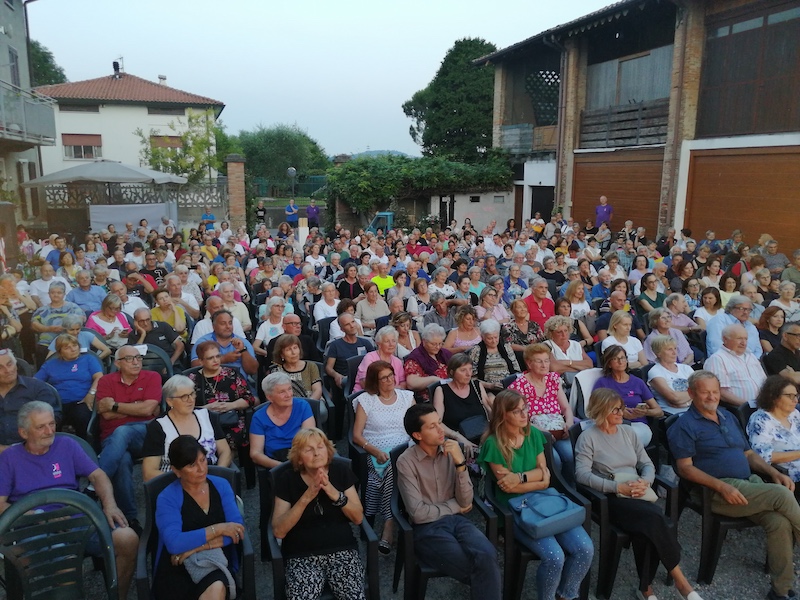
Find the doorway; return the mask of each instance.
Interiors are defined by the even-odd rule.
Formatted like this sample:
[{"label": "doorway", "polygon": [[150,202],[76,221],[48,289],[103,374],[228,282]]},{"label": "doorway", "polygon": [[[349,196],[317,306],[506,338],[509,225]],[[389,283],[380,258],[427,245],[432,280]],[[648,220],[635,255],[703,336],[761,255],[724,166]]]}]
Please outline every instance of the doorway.
[{"label": "doorway", "polygon": [[532,198],[530,219],[538,212],[541,214],[541,218],[547,223],[552,215],[554,204],[554,192],[555,188],[552,186],[531,186]]},{"label": "doorway", "polygon": [[443,231],[448,226],[454,218],[455,208],[455,199],[453,195],[448,196],[440,196],[439,207],[440,226]]}]

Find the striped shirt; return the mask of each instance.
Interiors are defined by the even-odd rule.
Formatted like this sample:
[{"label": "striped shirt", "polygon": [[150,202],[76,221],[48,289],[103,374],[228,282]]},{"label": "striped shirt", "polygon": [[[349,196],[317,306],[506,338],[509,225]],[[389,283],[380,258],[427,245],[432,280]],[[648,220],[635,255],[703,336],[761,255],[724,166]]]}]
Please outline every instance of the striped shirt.
[{"label": "striped shirt", "polygon": [[705,361],[704,368],[717,376],[720,382],[720,388],[729,388],[732,393],[748,402],[755,409],[755,399],[766,378],[766,374],[758,359],[750,351],[740,355],[726,348],[722,347]]}]

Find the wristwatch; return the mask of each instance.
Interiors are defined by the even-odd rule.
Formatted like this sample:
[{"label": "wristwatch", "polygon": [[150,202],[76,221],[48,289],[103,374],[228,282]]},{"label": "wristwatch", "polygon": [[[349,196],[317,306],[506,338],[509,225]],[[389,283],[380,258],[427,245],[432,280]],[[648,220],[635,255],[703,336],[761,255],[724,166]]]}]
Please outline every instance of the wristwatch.
[{"label": "wristwatch", "polygon": [[462,462],[455,465],[455,468],[458,469],[462,467],[467,467],[465,466],[467,465],[466,460]]},{"label": "wristwatch", "polygon": [[112,405],[111,411],[116,413],[117,412],[118,412],[119,405],[117,402],[113,402],[115,403]]}]

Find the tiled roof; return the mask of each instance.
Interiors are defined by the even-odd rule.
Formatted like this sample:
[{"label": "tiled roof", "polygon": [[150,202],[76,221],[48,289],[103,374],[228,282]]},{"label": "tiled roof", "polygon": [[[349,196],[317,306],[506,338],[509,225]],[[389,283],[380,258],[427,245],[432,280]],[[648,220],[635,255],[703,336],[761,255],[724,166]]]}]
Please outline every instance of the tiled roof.
[{"label": "tiled roof", "polygon": [[120,73],[118,77],[114,75],[110,75],[94,79],[68,83],[42,86],[35,88],[35,91],[58,100],[91,100],[112,102],[139,103],[164,103],[191,106],[209,106],[224,107],[224,103],[210,98],[190,93],[148,80],[126,73]]}]

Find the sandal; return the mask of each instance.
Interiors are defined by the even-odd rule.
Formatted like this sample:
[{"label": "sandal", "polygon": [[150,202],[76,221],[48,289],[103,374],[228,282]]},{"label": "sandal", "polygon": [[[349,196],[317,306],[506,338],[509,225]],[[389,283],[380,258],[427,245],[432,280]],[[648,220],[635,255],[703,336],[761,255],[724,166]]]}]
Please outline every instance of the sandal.
[{"label": "sandal", "polygon": [[386,540],[379,540],[378,549],[379,553],[383,555],[389,555],[391,552],[391,544]]}]

